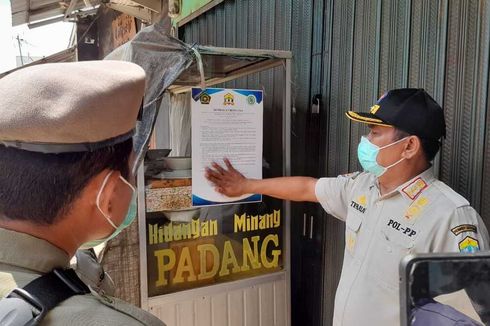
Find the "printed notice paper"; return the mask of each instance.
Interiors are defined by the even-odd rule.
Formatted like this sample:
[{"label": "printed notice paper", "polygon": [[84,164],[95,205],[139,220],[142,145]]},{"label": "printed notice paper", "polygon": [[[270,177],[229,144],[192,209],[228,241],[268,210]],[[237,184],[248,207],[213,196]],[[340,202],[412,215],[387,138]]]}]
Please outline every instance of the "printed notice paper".
[{"label": "printed notice paper", "polygon": [[262,201],[261,195],[255,194],[248,194],[238,197],[227,197],[215,191],[213,186],[205,177],[205,168],[210,166],[213,161],[223,165],[223,158],[228,158],[235,168],[248,178],[261,179],[262,175],[263,112],[263,91],[251,90],[223,89],[211,88],[203,90],[199,88],[192,88],[191,109],[192,131],[192,206],[220,205],[229,203]]}]

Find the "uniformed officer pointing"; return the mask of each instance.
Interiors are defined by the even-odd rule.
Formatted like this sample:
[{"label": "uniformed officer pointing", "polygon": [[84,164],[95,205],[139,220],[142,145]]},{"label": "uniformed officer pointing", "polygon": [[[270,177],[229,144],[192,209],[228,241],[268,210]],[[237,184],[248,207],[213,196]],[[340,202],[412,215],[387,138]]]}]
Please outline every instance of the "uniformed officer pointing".
[{"label": "uniformed officer pointing", "polygon": [[207,171],[207,178],[216,185],[216,190],[228,196],[237,196],[248,193],[260,193],[285,200],[319,202],[325,211],[346,223],[344,261],[340,282],[337,289],[333,325],[399,325],[398,265],[401,259],[409,253],[450,252],[473,252],[488,248],[488,233],[480,217],[466,200],[445,184],[434,177],[430,163],[440,148],[440,140],[445,134],[445,124],[443,110],[424,89],[396,89],[386,93],[365,113],[348,111],[345,115],[353,121],[368,124],[370,131],[368,135],[361,138],[358,148],[358,160],[365,171],[335,178],[286,177],[258,180],[248,179],[234,169],[230,161],[225,160],[226,168],[214,163]]},{"label": "uniformed officer pointing", "polygon": [[0,300],[0,325],[23,325],[27,322],[45,325],[164,325],[156,317],[140,309],[86,287],[69,268],[70,259],[80,247],[92,247],[118,234],[134,220],[136,203],[134,180],[130,170],[133,158],[132,138],[145,87],[145,74],[142,68],[132,63],[112,61],[43,64],[21,69],[0,79],[0,298],[9,296]]}]

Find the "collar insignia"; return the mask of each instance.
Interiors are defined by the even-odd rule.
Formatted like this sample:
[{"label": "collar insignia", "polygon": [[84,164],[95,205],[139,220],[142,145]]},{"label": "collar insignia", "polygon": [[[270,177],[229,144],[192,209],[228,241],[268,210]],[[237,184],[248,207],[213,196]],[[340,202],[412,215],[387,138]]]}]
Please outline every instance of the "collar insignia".
[{"label": "collar insignia", "polygon": [[409,198],[413,200],[416,199],[421,192],[428,187],[428,184],[420,177],[419,177],[402,189],[401,191],[406,194]]}]

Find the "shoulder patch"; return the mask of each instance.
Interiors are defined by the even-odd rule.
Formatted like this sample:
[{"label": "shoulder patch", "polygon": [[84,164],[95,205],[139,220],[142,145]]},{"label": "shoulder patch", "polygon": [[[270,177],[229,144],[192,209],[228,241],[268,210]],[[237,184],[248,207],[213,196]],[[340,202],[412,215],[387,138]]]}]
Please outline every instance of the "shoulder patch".
[{"label": "shoulder patch", "polygon": [[475,225],[469,224],[461,224],[463,225],[459,225],[451,229],[451,232],[456,236],[462,233],[467,232],[477,233],[477,228]]},{"label": "shoulder patch", "polygon": [[479,251],[479,241],[469,236],[467,236],[460,242],[459,243],[459,248],[460,252],[467,253],[473,253]]}]

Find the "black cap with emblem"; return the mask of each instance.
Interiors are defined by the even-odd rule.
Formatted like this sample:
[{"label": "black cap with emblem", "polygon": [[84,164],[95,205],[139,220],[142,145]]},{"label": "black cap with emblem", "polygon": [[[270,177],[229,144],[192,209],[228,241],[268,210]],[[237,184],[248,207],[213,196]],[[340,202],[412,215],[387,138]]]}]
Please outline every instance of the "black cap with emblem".
[{"label": "black cap with emblem", "polygon": [[406,88],[387,91],[370,109],[370,112],[356,112],[350,111],[346,112],[347,117],[352,120],[368,124],[387,126],[391,126],[424,139],[437,141],[442,137],[446,135],[446,129],[443,109],[424,89]]}]

